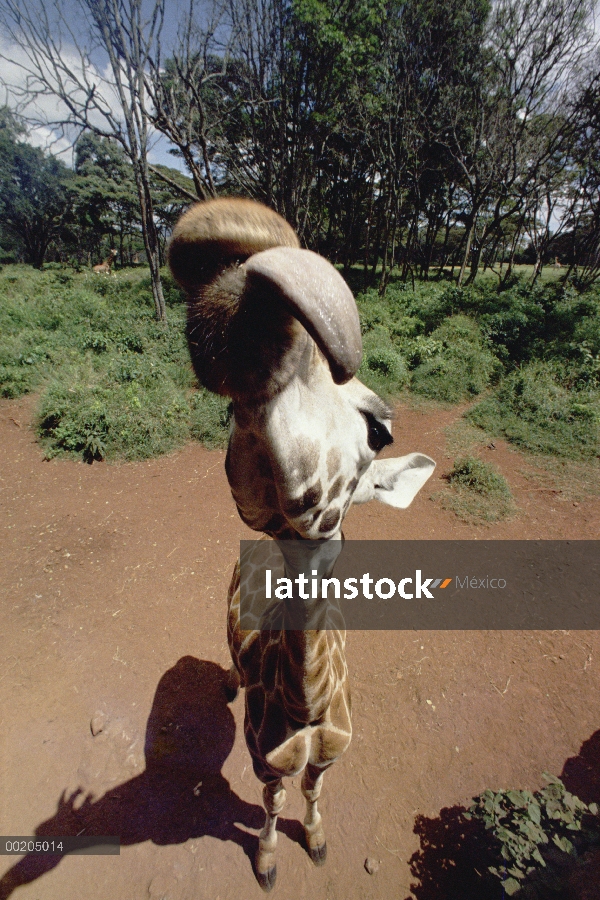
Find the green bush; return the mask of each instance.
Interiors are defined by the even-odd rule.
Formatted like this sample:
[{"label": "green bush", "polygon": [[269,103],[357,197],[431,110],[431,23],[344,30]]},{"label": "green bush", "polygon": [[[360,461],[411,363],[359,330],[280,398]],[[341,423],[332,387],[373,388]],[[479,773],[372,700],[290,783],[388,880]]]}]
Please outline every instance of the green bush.
[{"label": "green bush", "polygon": [[466,456],[456,460],[454,466],[447,479],[449,487],[437,495],[443,508],[450,510],[463,520],[472,523],[481,521],[496,522],[514,513],[515,507],[510,488],[505,478],[491,464],[472,456]]},{"label": "green bush", "polygon": [[232,405],[229,400],[202,389],[193,395],[191,402],[191,433],[194,438],[210,448],[222,448],[227,445],[232,414]]},{"label": "green bush", "polygon": [[485,496],[495,496],[510,497],[511,493],[507,481],[492,465],[473,456],[467,456],[455,461],[454,467],[448,477],[450,483],[466,487]]},{"label": "green bush", "polygon": [[49,458],[65,452],[80,453],[87,459],[142,459],[165,453],[184,443],[189,435],[189,407],[185,397],[169,378],[158,378],[150,385],[128,380],[116,383],[108,373],[95,371],[87,361],[76,365],[51,381],[41,397],[39,413],[39,430]]},{"label": "green bush", "polygon": [[391,398],[399,393],[407,384],[409,380],[408,367],[398,348],[394,343],[387,328],[381,324],[373,325],[363,340],[364,347],[363,360],[357,375],[367,386],[385,398]]},{"label": "green bush", "polygon": [[564,386],[567,378],[564,364],[535,361],[507,376],[492,395],[470,410],[467,416],[472,422],[489,432],[503,435],[508,440],[530,451],[574,458],[591,458],[600,453],[600,392],[596,390],[578,390]]},{"label": "green bush", "polygon": [[479,820],[484,824],[492,853],[497,857],[496,865],[487,867],[490,875],[501,882],[504,893],[509,896],[518,895],[523,888],[529,898],[556,896],[565,888],[570,869],[564,862],[575,857],[590,846],[597,845],[600,837],[600,825],[596,803],[587,805],[577,797],[568,792],[560,779],[547,773],[543,774],[548,786],[537,792],[509,790],[495,792],[488,789],[476,797],[465,818]]},{"label": "green bush", "polygon": [[57,355],[54,351],[52,340],[47,333],[41,333],[35,328],[26,327],[17,334],[0,333],[0,396],[14,398],[36,389],[44,377],[48,375]]},{"label": "green bush", "polygon": [[[357,297],[365,353],[358,375],[370,388],[391,401],[405,390],[443,402],[468,401],[497,384],[494,392],[470,413],[471,421],[532,451],[588,458],[598,453],[598,399],[600,391],[600,291],[582,293],[558,283],[537,285],[534,289],[518,278],[508,289],[499,291],[491,279],[462,289],[443,283],[417,283],[414,287],[392,280],[384,297],[370,289]],[[43,433],[48,452],[87,452],[88,443],[96,456],[132,458],[168,448],[192,435],[211,446],[223,445],[228,428],[227,402],[195,390],[184,333],[185,308],[179,290],[167,272],[162,283],[168,308],[168,325],[156,322],[148,270],[125,270],[108,279],[54,264],[38,272],[27,266],[7,265],[0,271],[0,396],[16,397],[29,391],[42,390],[43,421],[52,413]],[[117,416],[119,407],[127,407],[139,425],[126,427]],[[187,426],[177,425],[180,409]],[[164,420],[165,439],[160,438],[160,421]]]},{"label": "green bush", "polygon": [[412,374],[411,387],[415,392],[431,398],[447,402],[460,402],[484,391],[499,371],[500,366],[490,349],[486,346],[477,323],[463,315],[455,315],[446,320],[426,338],[414,342],[413,359],[418,363]]},{"label": "green bush", "polygon": [[138,459],[165,453],[194,436],[212,446],[223,445],[228,431],[227,404],[203,391],[196,391],[184,333],[185,309],[180,302],[181,295],[168,275],[164,280],[171,304],[168,325],[156,322],[148,275],[141,270],[109,279],[51,267],[38,272],[25,266],[7,266],[0,274],[0,393],[8,398],[41,388],[38,429],[47,455],[76,454],[88,459]]}]

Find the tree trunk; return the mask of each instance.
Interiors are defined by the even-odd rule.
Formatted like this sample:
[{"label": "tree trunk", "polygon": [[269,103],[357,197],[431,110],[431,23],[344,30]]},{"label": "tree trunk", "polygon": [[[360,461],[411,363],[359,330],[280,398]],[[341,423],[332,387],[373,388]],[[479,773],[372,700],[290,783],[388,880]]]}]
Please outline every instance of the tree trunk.
[{"label": "tree trunk", "polygon": [[540,253],[538,248],[536,248],[536,256],[532,280],[532,286],[534,285],[541,274],[542,268],[542,257]]},{"label": "tree trunk", "polygon": [[469,276],[467,280],[467,284],[472,284],[477,276],[483,248],[483,237],[473,248],[471,254],[471,267]]},{"label": "tree trunk", "polygon": [[152,292],[155,306],[156,316],[161,321],[166,321],[166,310],[160,274],[160,254],[158,236],[153,216],[152,204],[147,184],[146,187],[148,191],[147,199],[150,201],[146,203],[142,222],[144,242],[150,268]]},{"label": "tree trunk", "polygon": [[458,286],[461,287],[463,282],[466,269],[471,249],[471,245],[475,227],[475,218],[474,216],[468,227],[465,249],[462,262],[458,280]]},{"label": "tree trunk", "polygon": [[372,183],[371,187],[366,228],[366,232],[364,258],[363,271],[363,287],[366,289],[368,282],[368,273],[370,250],[372,223],[374,195],[374,187]]}]

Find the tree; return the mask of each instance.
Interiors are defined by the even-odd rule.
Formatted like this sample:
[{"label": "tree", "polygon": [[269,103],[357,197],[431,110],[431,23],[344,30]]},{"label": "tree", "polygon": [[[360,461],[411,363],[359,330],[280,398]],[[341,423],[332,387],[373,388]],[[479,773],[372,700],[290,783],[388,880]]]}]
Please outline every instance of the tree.
[{"label": "tree", "polygon": [[[137,226],[130,199],[134,187],[158,315],[164,315],[159,269],[169,226],[185,202],[226,192],[251,196],[278,210],[296,229],[304,243],[349,268],[362,259],[365,283],[379,275],[379,290],[385,290],[392,268],[401,265],[403,277],[428,277],[432,265],[459,267],[459,283],[501,260],[499,278],[505,278],[527,234],[536,258],[536,276],[552,247],[557,216],[574,265],[596,265],[596,69],[573,102],[577,72],[593,46],[591,0],[373,0],[186,0],[178,35],[168,53],[160,50],[165,0],[52,0],[0,0],[0,18],[27,52],[22,102],[50,95],[60,98],[64,112],[56,116],[55,127],[93,131],[98,145],[88,158],[78,157],[78,191],[89,208],[76,240],[94,249],[102,236],[135,242]],[[164,133],[187,168],[191,182],[174,171],[147,163],[152,130]],[[65,14],[74,1],[83,13],[75,36]],[[91,63],[99,49],[108,58],[110,76],[104,77]]]},{"label": "tree", "polygon": [[60,237],[71,214],[73,195],[73,173],[59,160],[18,139],[25,131],[8,109],[0,109],[0,218],[2,235],[13,239],[24,261],[38,268],[42,266],[51,243]]},{"label": "tree", "polygon": [[384,15],[376,25],[381,40],[377,66],[368,104],[361,109],[363,143],[372,158],[372,191],[373,213],[368,215],[369,226],[374,219],[373,268],[381,251],[382,259],[380,290],[384,290],[392,267],[400,260],[406,276],[417,259],[426,275],[438,232],[445,221],[447,237],[450,231],[449,211],[458,193],[453,189],[459,175],[445,145],[452,115],[464,93],[474,96],[483,66],[481,48],[489,10],[488,0],[456,0],[442,5],[432,0],[387,0]]},{"label": "tree", "polygon": [[136,186],[132,168],[127,156],[120,145],[113,139],[101,137],[92,132],[84,132],[75,144],[74,186],[75,190],[74,223],[72,230],[77,246],[78,255],[102,256],[107,248],[101,246],[107,237],[110,247],[118,240],[120,260],[124,260],[124,245],[127,238],[137,237],[138,248],[141,240],[141,227]]},{"label": "tree", "polygon": [[[194,22],[192,1],[178,47],[161,69],[152,69],[150,90],[154,101],[153,123],[176,145],[189,170],[200,198],[213,195],[219,189],[249,195],[277,209],[310,245],[317,248],[331,224],[329,202],[351,220],[353,194],[346,191],[349,153],[355,164],[354,186],[364,165],[352,131],[352,116],[377,58],[376,25],[384,9],[384,0],[341,1],[337,6],[317,0],[234,0],[225,6],[216,0],[208,20],[201,28]],[[336,233],[348,232],[340,222]],[[336,192],[345,199],[342,203],[333,196]]]},{"label": "tree", "polygon": [[177,170],[161,165],[151,166],[151,188],[154,201],[154,209],[159,237],[159,246],[161,258],[161,264],[165,264],[167,243],[175,225],[185,209],[189,206],[189,198],[193,197],[194,181]]},{"label": "tree", "polygon": [[476,275],[483,250],[490,238],[497,233],[505,220],[524,210],[528,196],[539,187],[549,159],[569,138],[569,123],[566,117],[569,75],[588,51],[591,37],[590,22],[593,6],[592,0],[498,0],[492,8],[484,46],[485,68],[472,89],[468,88],[453,107],[448,134],[444,144],[461,174],[461,187],[465,194],[465,244],[459,279],[461,284],[471,256],[471,280]]},{"label": "tree", "polygon": [[600,277],[600,76],[598,66],[600,58],[597,54],[593,65],[584,75],[581,88],[574,102],[574,107],[578,125],[577,134],[571,157],[571,180],[566,217],[566,228],[570,231],[571,270],[576,269],[579,282],[584,286],[589,286]]},{"label": "tree", "polygon": [[[63,0],[55,0],[51,8],[42,0],[0,0],[0,19],[6,34],[24,49],[26,61],[20,64],[25,76],[25,86],[12,88],[21,99],[31,121],[70,132],[90,130],[101,137],[114,139],[121,145],[131,164],[137,193],[144,243],[151,276],[152,290],[157,317],[165,320],[166,312],[160,276],[160,250],[151,194],[148,155],[150,134],[145,75],[151,56],[156,67],[160,67],[160,39],[164,14],[164,0],[76,0],[80,14],[74,23],[73,4]],[[62,109],[55,118],[47,116],[40,119],[31,102],[47,96],[58,98]],[[99,49],[108,57],[110,75],[102,76],[92,60]]]},{"label": "tree", "polygon": [[[220,106],[221,84],[226,78],[229,64],[229,47],[233,35],[230,20],[226,20],[227,0],[215,0],[202,6],[203,22],[201,26],[196,19],[196,0],[190,0],[178,34],[178,39],[171,56],[162,65],[151,59],[146,81],[147,90],[152,102],[150,115],[153,126],[165,135],[177,148],[173,152],[184,160],[194,184],[197,197],[202,200],[216,196],[214,163],[216,132],[223,130],[223,118],[229,116],[229,110]],[[223,33],[228,36],[225,42],[219,37]]]}]

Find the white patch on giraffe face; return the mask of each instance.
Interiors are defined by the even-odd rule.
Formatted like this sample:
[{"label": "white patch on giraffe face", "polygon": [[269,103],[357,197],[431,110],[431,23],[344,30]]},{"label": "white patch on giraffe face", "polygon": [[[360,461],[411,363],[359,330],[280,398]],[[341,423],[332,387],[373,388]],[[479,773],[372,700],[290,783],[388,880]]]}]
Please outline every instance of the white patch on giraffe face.
[{"label": "white patch on giraffe face", "polygon": [[368,471],[380,449],[392,440],[390,432],[390,411],[382,400],[355,378],[343,386],[335,384],[328,367],[312,341],[296,377],[274,397],[253,409],[245,405],[234,423],[228,457],[227,472],[233,495],[244,521],[256,530],[277,534],[286,529],[305,539],[316,540],[332,539],[339,536],[345,514],[357,490],[361,501],[376,497],[397,506],[407,505],[434,468],[434,462],[417,454],[429,466],[425,479],[418,479],[426,471],[404,464],[405,478],[394,481],[395,489],[368,480]]}]

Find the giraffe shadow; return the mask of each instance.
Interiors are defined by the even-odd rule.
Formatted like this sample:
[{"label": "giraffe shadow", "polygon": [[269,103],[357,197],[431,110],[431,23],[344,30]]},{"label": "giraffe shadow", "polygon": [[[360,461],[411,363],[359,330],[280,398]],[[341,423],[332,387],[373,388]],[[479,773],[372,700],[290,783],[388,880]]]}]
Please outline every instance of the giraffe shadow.
[{"label": "giraffe shadow", "polygon": [[[233,791],[221,770],[233,747],[235,736],[235,722],[226,700],[226,671],[215,663],[185,656],[163,675],[157,687],[145,734],[145,772],[111,789],[96,799],[79,789],[68,795],[63,790],[54,815],[36,827],[35,836],[118,835],[123,847],[150,840],[158,845],[181,844],[192,838],[212,837],[238,844],[252,863],[259,839],[243,828],[260,829],[264,823],[263,807],[245,802]],[[34,881],[57,866],[64,857],[26,854],[0,880],[0,900],[7,900],[16,888]],[[299,823],[283,819],[279,829],[295,842],[303,844],[303,831]]]},{"label": "giraffe shadow", "polygon": [[[500,882],[486,878],[488,865],[497,865],[497,861],[490,851],[490,842],[481,821],[464,819],[465,806],[456,806],[442,809],[437,817],[417,816],[413,832],[420,838],[420,849],[414,853],[409,862],[411,873],[416,880],[411,886],[412,896],[406,900],[498,900],[504,896]],[[578,754],[566,760],[560,775],[567,789],[588,804],[594,802],[600,805],[600,729],[583,743]],[[553,860],[557,864],[563,864],[565,886],[560,894],[553,893],[553,897],[571,900],[598,900],[600,896],[600,849],[593,846],[578,861],[568,858]],[[537,890],[543,892],[527,896],[547,896],[538,884]]]}]

